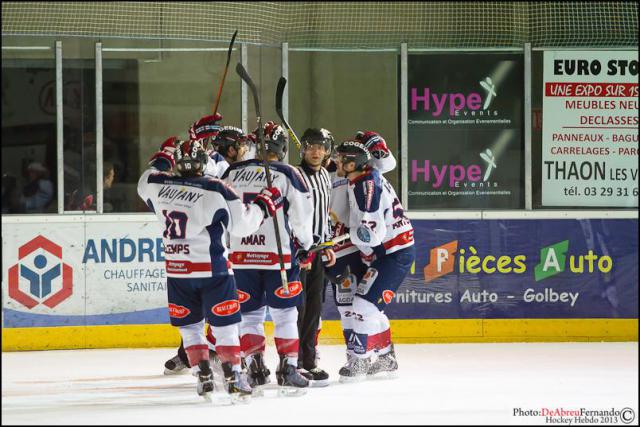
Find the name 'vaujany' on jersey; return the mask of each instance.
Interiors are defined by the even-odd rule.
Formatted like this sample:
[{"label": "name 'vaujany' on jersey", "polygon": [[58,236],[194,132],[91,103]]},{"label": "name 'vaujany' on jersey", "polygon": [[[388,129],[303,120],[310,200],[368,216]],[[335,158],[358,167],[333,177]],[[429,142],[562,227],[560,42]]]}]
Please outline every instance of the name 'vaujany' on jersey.
[{"label": "name 'vaujany' on jersey", "polygon": [[372,169],[366,173],[350,181],[348,187],[349,211],[349,222],[351,241],[366,255],[374,254],[379,257],[389,254],[413,245],[413,228],[410,221],[406,216],[399,200],[392,186],[377,169]]},{"label": "name 'vaujany' on jersey", "polygon": [[209,177],[183,178],[151,168],[143,173],[138,183],[138,193],[163,225],[163,238],[166,273],[168,277],[183,278],[199,278],[225,274],[233,274],[227,255],[226,231],[232,236],[244,236],[257,230],[263,218],[263,211],[256,205],[244,205],[236,192],[220,180]]},{"label": "name 'vaujany' on jersey", "polygon": [[[290,237],[290,230],[304,249],[309,249],[313,242],[312,224],[313,212],[313,204],[309,190],[298,170],[290,165],[279,162],[270,162],[270,168],[273,186],[277,188],[283,196],[284,202],[283,208],[277,211],[277,216],[282,247],[282,252],[286,269],[291,268],[292,243]],[[230,258],[234,269],[261,269],[274,270],[279,269],[279,263],[273,218],[267,218],[257,231],[245,237],[230,236]],[[266,185],[266,173],[262,162],[256,159],[252,159],[232,164],[227,170],[222,179],[236,190],[245,203],[251,202],[255,197]]]}]

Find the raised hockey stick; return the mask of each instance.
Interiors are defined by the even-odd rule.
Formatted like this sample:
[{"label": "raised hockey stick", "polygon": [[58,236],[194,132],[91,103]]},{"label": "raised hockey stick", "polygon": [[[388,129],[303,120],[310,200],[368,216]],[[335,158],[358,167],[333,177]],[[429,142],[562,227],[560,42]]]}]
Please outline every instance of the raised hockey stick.
[{"label": "raised hockey stick", "polygon": [[314,246],[310,248],[309,253],[317,252],[328,248],[331,248],[339,243],[340,243],[350,238],[350,236],[347,232],[346,234],[339,236],[338,236],[332,240],[326,241]]},{"label": "raised hockey stick", "polygon": [[223,74],[216,99],[213,110],[213,115],[215,115],[218,111],[219,102],[221,97],[222,91],[229,65],[235,39],[237,35],[238,31],[237,29],[233,34],[230,43],[227,56],[227,59]]},{"label": "raised hockey stick", "polygon": [[[246,70],[239,62],[236,67],[236,71],[241,78],[250,88],[254,101],[258,125],[257,130],[257,135],[258,145],[263,159],[268,187],[272,187],[272,179],[268,160],[263,138],[263,130],[262,125],[260,105],[257,88]],[[279,227],[278,223],[277,212],[273,217],[278,256],[280,265],[280,274],[284,293],[289,294],[288,282],[285,268]]]},{"label": "raised hockey stick", "polygon": [[285,77],[281,77],[278,82],[277,86],[276,95],[276,111],[281,121],[287,130],[290,137],[294,142],[296,146],[299,151],[301,150],[301,143],[299,139],[287,121],[285,120],[282,109],[282,104],[283,96],[285,88],[287,81]]}]

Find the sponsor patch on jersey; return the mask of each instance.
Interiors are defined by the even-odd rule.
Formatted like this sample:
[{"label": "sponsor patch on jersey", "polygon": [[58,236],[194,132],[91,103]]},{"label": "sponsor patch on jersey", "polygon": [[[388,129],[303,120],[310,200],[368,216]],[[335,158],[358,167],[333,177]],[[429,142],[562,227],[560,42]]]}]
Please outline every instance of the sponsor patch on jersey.
[{"label": "sponsor patch on jersey", "polygon": [[298,295],[302,292],[302,285],[300,281],[288,282],[289,293],[285,294],[282,286],[276,289],[274,292],[275,295],[280,298],[286,298],[284,299],[292,298]]},{"label": "sponsor patch on jersey", "polygon": [[211,310],[213,314],[220,316],[228,316],[234,314],[240,310],[240,302],[237,300],[227,300],[213,306]]},{"label": "sponsor patch on jersey", "polygon": [[369,291],[376,279],[378,275],[377,269],[373,268],[369,268],[361,280],[356,289],[356,293],[360,295],[366,295]]},{"label": "sponsor patch on jersey", "polygon": [[240,303],[243,303],[249,300],[251,297],[249,293],[239,290],[237,291],[238,295],[238,299]]},{"label": "sponsor patch on jersey", "polygon": [[369,230],[365,227],[360,225],[357,229],[357,235],[360,240],[365,243],[366,243],[370,242],[371,238]]},{"label": "sponsor patch on jersey", "polygon": [[392,300],[395,294],[393,291],[389,290],[385,290],[382,294],[382,299],[384,300],[385,304],[389,304]]},{"label": "sponsor patch on jersey", "polygon": [[168,307],[169,309],[169,313],[170,317],[177,318],[184,318],[190,314],[191,312],[189,309],[183,306],[178,305],[170,303]]}]

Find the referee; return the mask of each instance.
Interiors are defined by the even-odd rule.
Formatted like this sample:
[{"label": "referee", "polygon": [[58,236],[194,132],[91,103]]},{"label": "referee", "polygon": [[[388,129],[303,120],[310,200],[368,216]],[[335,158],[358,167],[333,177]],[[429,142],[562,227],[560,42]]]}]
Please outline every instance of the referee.
[{"label": "referee", "polygon": [[[311,257],[311,263],[301,264],[300,278],[304,291],[304,297],[298,307],[299,353],[299,368],[303,368],[302,374],[310,380],[310,386],[322,387],[328,385],[328,374],[316,366],[316,353],[317,337],[319,333],[322,304],[322,297],[325,281],[322,256]],[[325,129],[310,128],[305,131],[301,139],[302,147],[302,160],[298,168],[307,186],[312,194],[314,207],[313,216],[313,223],[314,245],[330,240],[329,211],[332,185],[330,175],[322,165],[330,156],[334,140],[330,132]],[[335,262],[335,255],[332,249],[326,249],[322,253],[326,259],[326,265],[331,267]]]}]

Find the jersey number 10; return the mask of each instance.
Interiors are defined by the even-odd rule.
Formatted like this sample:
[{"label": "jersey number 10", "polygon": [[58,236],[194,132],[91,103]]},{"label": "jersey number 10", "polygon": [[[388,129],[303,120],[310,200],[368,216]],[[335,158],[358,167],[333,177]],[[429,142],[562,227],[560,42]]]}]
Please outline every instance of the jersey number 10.
[{"label": "jersey number 10", "polygon": [[186,213],[179,211],[175,211],[167,212],[167,210],[163,210],[162,212],[165,218],[165,230],[163,233],[163,238],[176,239],[184,239],[186,235],[186,230],[187,222],[188,218]]}]

